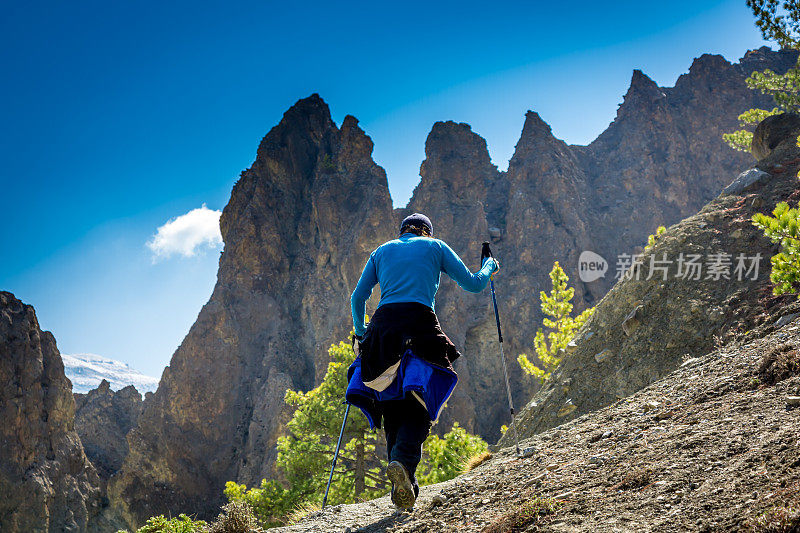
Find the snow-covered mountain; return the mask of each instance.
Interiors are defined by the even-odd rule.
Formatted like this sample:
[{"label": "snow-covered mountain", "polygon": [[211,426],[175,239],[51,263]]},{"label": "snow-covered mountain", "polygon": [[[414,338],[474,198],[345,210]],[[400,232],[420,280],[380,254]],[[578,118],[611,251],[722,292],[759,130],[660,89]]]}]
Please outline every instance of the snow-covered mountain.
[{"label": "snow-covered mountain", "polygon": [[71,381],[73,385],[73,392],[85,393],[97,387],[103,379],[107,380],[114,391],[129,385],[134,385],[141,394],[156,390],[159,379],[155,377],[145,375],[122,362],[94,354],[62,354],[66,375]]}]

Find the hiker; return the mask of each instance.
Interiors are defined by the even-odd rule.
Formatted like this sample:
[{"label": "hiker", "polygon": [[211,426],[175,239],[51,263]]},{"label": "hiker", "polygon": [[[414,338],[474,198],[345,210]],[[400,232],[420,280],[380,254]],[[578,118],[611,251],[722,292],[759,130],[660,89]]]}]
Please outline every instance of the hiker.
[{"label": "hiker", "polygon": [[[380,427],[382,417],[387,445],[388,465],[385,473],[392,483],[391,499],[398,510],[411,510],[419,491],[415,471],[421,458],[422,446],[442,407],[456,385],[457,379],[452,363],[461,355],[441,329],[434,308],[434,298],[439,286],[440,272],[445,272],[465,290],[477,293],[485,288],[491,275],[499,269],[499,263],[490,256],[476,274],[471,273],[458,256],[445,242],[433,238],[433,226],[427,216],[415,212],[401,222],[399,237],[380,246],[370,255],[351,298],[355,337],[354,346],[357,357],[348,372],[347,402],[360,408],[367,417],[372,428]],[[375,284],[380,284],[381,295],[379,304],[367,327],[364,323],[366,301],[370,296]]]}]

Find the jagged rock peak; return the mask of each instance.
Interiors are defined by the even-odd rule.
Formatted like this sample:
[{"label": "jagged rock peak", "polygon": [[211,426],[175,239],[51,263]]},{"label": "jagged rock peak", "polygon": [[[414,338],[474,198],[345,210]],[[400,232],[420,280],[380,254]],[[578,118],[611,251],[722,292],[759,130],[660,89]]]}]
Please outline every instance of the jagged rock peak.
[{"label": "jagged rock peak", "polygon": [[364,158],[366,159],[370,158],[374,146],[371,139],[359,125],[358,119],[351,115],[346,115],[342,123],[340,130],[340,137],[342,142]]},{"label": "jagged rock peak", "polygon": [[[798,51],[790,49],[783,49],[775,51],[767,46],[763,46],[756,50],[750,50],[741,58],[737,66],[741,69],[743,74],[749,75],[754,71],[769,68],[774,71],[781,72],[795,64],[798,56]],[[780,67],[776,68],[776,63],[784,63]]]},{"label": "jagged rock peak", "polygon": [[453,121],[437,121],[433,126],[426,140],[425,148],[426,158],[433,158],[470,155],[478,158],[479,162],[490,162],[490,157],[485,139],[471,129],[470,125],[466,123],[457,123]]},{"label": "jagged rock peak", "polygon": [[721,55],[717,54],[703,54],[694,60],[689,69],[689,74],[700,75],[710,75],[719,76],[719,72],[732,67],[732,64]]},{"label": "jagged rock peak", "polygon": [[360,128],[358,119],[352,115],[347,114],[344,119],[341,128],[342,131],[349,130],[356,130],[359,132],[364,133],[364,131]]},{"label": "jagged rock peak", "polygon": [[531,157],[536,158],[544,153],[548,153],[554,151],[561,151],[566,147],[565,143],[553,136],[551,127],[544,121],[538,113],[529,110],[527,111],[524,124],[520,138],[515,147],[515,151],[509,164],[509,168],[513,168]]},{"label": "jagged rock peak", "polygon": [[624,98],[626,103],[630,100],[636,98],[647,98],[653,100],[662,98],[665,96],[661,88],[648,76],[638,69],[633,70],[630,86]]},{"label": "jagged rock peak", "polygon": [[258,149],[257,156],[257,161],[263,161],[270,153],[296,143],[290,139],[297,137],[306,138],[313,143],[318,143],[329,132],[336,129],[328,106],[318,94],[314,93],[310,96],[299,100],[285,112],[280,122],[274,127],[269,132],[263,139]]},{"label": "jagged rock peak", "polygon": [[187,512],[206,518],[215,515],[222,498],[221,487],[230,479],[252,485],[275,476],[276,442],[291,414],[284,400],[286,389],[308,390],[318,384],[328,366],[327,347],[347,337],[350,326],[341,313],[349,308],[349,296],[371,251],[393,233],[392,208],[385,173],[369,155],[373,144],[358,126],[355,117],[345,117],[340,130],[332,121],[327,105],[315,94],[296,103],[261,143],[257,159],[236,184],[219,222],[225,244],[214,292],[170,362],[155,397],[147,401],[135,427],[128,435],[130,450],[120,470],[110,478],[110,501],[131,527],[141,525],[152,514]]},{"label": "jagged rock peak", "polygon": [[438,189],[444,188],[451,189],[451,194],[472,187],[483,187],[490,174],[496,172],[496,167],[492,164],[485,139],[473,131],[469,124],[450,121],[440,122],[434,124],[426,140],[425,148],[426,158],[421,165],[420,172],[422,179],[415,191],[409,206],[414,205],[415,199],[419,201],[419,195],[427,196],[425,191],[432,185]]},{"label": "jagged rock peak", "polygon": [[282,122],[292,123],[293,120],[317,120],[333,125],[329,108],[326,102],[316,92],[308,97],[299,100],[284,113]]},{"label": "jagged rock peak", "polygon": [[634,69],[629,88],[623,98],[623,102],[620,105],[614,122],[610,128],[601,134],[600,139],[607,135],[614,125],[629,119],[636,121],[640,120],[639,116],[643,114],[648,116],[656,109],[666,101],[666,96],[665,91],[661,88],[648,76],[638,69]]},{"label": "jagged rock peak", "polygon": [[765,45],[760,48],[746,51],[740,62],[744,62],[746,60],[761,60],[759,59],[765,57],[768,55],[774,53],[779,53],[772,50],[771,47]]},{"label": "jagged rock peak", "polygon": [[126,435],[136,423],[143,409],[142,396],[132,384],[116,392],[112,391],[108,380],[103,380],[98,387],[85,394],[76,395],[75,429],[80,437],[86,454],[96,468],[103,483],[119,470],[128,451]]},{"label": "jagged rock peak", "polygon": [[541,117],[538,113],[530,110],[528,110],[525,117],[525,120],[521,136],[521,139],[537,136],[552,136],[552,129]]}]

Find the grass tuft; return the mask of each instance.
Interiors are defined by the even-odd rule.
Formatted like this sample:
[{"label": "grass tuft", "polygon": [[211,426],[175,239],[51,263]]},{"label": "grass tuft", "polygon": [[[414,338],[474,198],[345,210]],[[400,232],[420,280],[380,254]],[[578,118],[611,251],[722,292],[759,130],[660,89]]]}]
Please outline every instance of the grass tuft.
[{"label": "grass tuft", "polygon": [[263,532],[249,504],[243,501],[234,501],[222,507],[222,513],[219,514],[215,522],[208,525],[204,531],[206,533],[259,533]]},{"label": "grass tuft", "polygon": [[471,457],[465,462],[462,473],[467,473],[479,466],[493,457],[493,453],[486,451],[481,453],[476,454]]},{"label": "grass tuft", "polygon": [[612,488],[623,490],[637,489],[650,484],[653,472],[648,468],[641,468],[639,469],[632,470],[625,474],[620,482]]},{"label": "grass tuft", "polygon": [[754,533],[795,533],[800,531],[800,509],[793,506],[779,506],[768,510],[752,521],[748,525],[748,530]]},{"label": "grass tuft", "polygon": [[800,373],[800,350],[794,349],[790,344],[782,344],[777,346],[763,356],[759,367],[758,376],[761,383],[771,385]]},{"label": "grass tuft", "polygon": [[744,530],[753,533],[800,533],[800,482],[793,482],[787,487],[767,497],[771,505],[764,511],[747,521],[744,525]]},{"label": "grass tuft", "polygon": [[543,517],[553,514],[561,507],[562,503],[552,498],[537,496],[525,502],[517,509],[512,510],[491,523],[482,530],[482,533],[514,533],[522,531],[528,527],[539,523]]},{"label": "grass tuft", "polygon": [[320,510],[321,508],[320,504],[309,502],[303,502],[295,507],[289,514],[287,518],[287,525],[293,525],[299,522],[309,514]]}]

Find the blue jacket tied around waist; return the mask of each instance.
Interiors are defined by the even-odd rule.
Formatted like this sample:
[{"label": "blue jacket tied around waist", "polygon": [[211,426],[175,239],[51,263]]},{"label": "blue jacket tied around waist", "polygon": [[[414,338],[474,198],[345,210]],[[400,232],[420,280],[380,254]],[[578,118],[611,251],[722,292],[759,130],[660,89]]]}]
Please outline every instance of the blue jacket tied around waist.
[{"label": "blue jacket tied around waist", "polygon": [[361,357],[356,358],[347,371],[349,383],[346,393],[346,401],[360,409],[367,418],[372,429],[381,426],[381,411],[379,402],[390,400],[401,399],[414,390],[425,405],[431,420],[436,420],[443,406],[451,394],[457,383],[457,376],[454,371],[428,362],[418,357],[409,349],[402,356],[396,377],[390,386],[381,392],[364,385],[361,375]]}]

